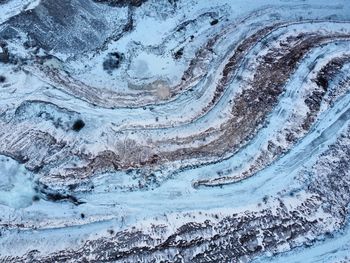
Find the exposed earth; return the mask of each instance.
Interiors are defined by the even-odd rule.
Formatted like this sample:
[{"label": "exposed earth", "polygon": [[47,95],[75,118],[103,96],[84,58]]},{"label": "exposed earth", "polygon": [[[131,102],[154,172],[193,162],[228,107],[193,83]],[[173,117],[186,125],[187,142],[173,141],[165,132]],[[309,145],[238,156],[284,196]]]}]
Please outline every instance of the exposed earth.
[{"label": "exposed earth", "polygon": [[184,0],[0,0],[0,262],[314,262],[350,262],[350,237],[349,218],[350,184],[350,6],[346,0],[265,0],[220,0],[206,1]]}]

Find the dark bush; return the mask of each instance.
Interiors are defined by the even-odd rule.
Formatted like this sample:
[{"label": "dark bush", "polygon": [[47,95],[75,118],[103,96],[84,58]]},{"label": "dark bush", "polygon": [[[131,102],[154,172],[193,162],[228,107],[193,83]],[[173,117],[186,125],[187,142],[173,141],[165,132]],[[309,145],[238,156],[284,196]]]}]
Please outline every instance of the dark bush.
[{"label": "dark bush", "polygon": [[84,121],[80,119],[79,119],[75,121],[73,125],[72,129],[77,132],[81,130],[85,125]]},{"label": "dark bush", "polygon": [[110,53],[106,59],[103,63],[103,69],[107,71],[108,72],[110,72],[118,68],[119,68],[120,65],[123,59],[123,55],[117,52],[113,52],[115,53]]},{"label": "dark bush", "polygon": [[180,48],[176,53],[175,51],[174,58],[176,59],[180,59],[182,57],[184,48]]},{"label": "dark bush", "polygon": [[110,5],[113,6],[121,7],[128,6],[140,7],[143,3],[147,1],[148,0],[93,0],[96,2],[101,3],[105,3]]},{"label": "dark bush", "polygon": [[32,198],[33,201],[36,202],[40,200],[40,197],[38,195],[34,195]]},{"label": "dark bush", "polygon": [[220,21],[217,19],[215,19],[211,21],[210,24],[211,26],[215,25]]}]

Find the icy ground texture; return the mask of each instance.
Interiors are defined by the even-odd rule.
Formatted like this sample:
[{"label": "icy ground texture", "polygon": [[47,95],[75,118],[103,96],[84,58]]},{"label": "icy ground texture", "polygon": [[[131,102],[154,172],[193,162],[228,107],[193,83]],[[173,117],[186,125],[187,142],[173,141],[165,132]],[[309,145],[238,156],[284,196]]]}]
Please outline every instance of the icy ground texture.
[{"label": "icy ground texture", "polygon": [[0,0],[0,262],[326,262],[349,262],[350,248],[349,208],[350,194],[350,6],[347,0],[212,0],[208,1],[176,0],[61,0]]}]

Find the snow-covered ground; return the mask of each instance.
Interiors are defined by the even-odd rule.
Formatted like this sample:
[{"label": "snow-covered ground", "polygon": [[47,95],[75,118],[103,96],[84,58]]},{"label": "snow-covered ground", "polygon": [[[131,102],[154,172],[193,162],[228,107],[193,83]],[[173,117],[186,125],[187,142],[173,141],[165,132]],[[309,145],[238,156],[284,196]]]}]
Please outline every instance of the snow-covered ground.
[{"label": "snow-covered ground", "polygon": [[[237,254],[240,262],[333,262],[350,260],[348,204],[336,203],[325,192],[342,192],[339,186],[309,190],[337,169],[349,178],[346,140],[350,125],[350,6],[346,0],[281,0],[147,1],[139,7],[124,6],[114,7],[93,2],[67,1],[70,10],[63,19],[54,20],[62,13],[50,10],[50,2],[56,7],[61,5],[50,1],[22,1],[10,0],[0,4],[0,33],[11,61],[0,66],[0,124],[0,260],[13,262],[35,258],[50,262],[56,254],[66,255],[72,261],[73,254],[90,249],[86,257],[98,261],[98,245],[110,240],[116,247],[123,244],[119,235],[139,232],[150,236],[150,240],[132,241],[117,251],[121,253],[150,247],[159,252],[147,252],[142,261],[170,256],[156,245],[177,235],[171,253],[184,257],[182,262],[189,262],[187,248],[195,256],[210,252],[209,246],[195,243],[196,236],[190,231],[181,237],[181,229],[190,224],[210,224],[217,226],[228,220],[233,224],[243,218],[274,217],[266,224],[270,226],[292,226],[278,220],[288,214],[291,221],[302,219],[304,230],[282,242],[269,243],[266,239],[267,227],[262,220],[254,226],[256,244],[243,241],[239,246],[247,249],[245,257]],[[278,77],[286,78],[278,95],[264,106],[259,105],[266,98],[254,97],[254,92],[274,77],[274,72],[268,71],[281,59],[288,61]],[[242,231],[242,237],[251,230],[240,229],[230,234],[216,230],[210,233],[204,232],[199,238],[210,240],[216,249],[223,249],[214,234],[221,235],[222,242],[232,243],[230,236]],[[308,49],[293,67],[287,55],[298,45]],[[246,118],[256,111],[258,125],[251,130],[244,123],[256,123]],[[41,34],[27,26],[28,21],[52,38],[52,43]],[[116,259],[123,263],[137,261],[129,255]],[[177,246],[188,239],[195,244],[182,249]],[[104,68],[109,57],[116,63],[112,69]],[[5,38],[8,29],[16,31],[16,37]],[[237,113],[232,109],[240,103],[246,107]],[[337,166],[337,157],[345,159],[345,164]],[[249,136],[239,137],[240,126]],[[238,62],[228,67],[235,55]],[[325,166],[325,159],[332,162],[334,166]],[[271,110],[264,114],[262,108],[270,106]],[[83,127],[76,127],[78,120],[83,120]],[[339,147],[336,157],[330,150]],[[254,100],[244,105],[245,98]],[[255,252],[251,247],[262,247]],[[350,194],[344,191],[344,200]],[[335,211],[327,208],[333,204]],[[311,38],[314,42],[306,45]]]}]

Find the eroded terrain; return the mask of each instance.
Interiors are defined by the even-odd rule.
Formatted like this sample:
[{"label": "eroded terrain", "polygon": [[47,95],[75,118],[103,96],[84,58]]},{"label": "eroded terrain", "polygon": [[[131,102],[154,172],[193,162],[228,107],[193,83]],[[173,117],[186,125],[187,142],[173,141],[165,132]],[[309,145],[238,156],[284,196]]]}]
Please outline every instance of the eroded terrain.
[{"label": "eroded terrain", "polygon": [[270,0],[263,3],[256,1],[206,1],[180,0],[168,1],[74,0],[56,1],[52,0],[32,1],[4,0],[0,5],[0,262],[348,262],[350,253],[349,215],[350,189],[350,6],[345,0],[325,1]]}]

